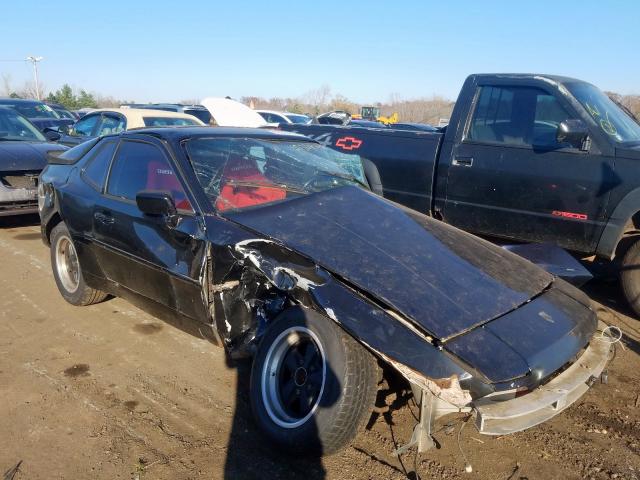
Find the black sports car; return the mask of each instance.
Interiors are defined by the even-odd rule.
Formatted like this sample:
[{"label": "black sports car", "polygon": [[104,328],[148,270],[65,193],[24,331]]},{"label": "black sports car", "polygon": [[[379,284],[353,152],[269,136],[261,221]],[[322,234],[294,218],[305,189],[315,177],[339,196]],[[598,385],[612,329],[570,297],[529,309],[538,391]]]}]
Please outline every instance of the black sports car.
[{"label": "black sports car", "polygon": [[473,411],[480,433],[506,434],[543,422],[579,398],[605,367],[610,344],[596,339],[597,321],[586,295],[515,254],[372,194],[365,184],[361,165],[305,137],[264,130],[202,127],[139,130],[93,140],[52,159],[40,178],[42,237],[50,247],[54,278],[63,297],[74,305],[86,305],[103,300],[107,294],[118,295],[192,323],[200,333],[225,346],[231,356],[254,356],[250,398],[257,423],[277,443],[295,451],[334,452],[351,439],[373,405],[380,368],[398,372],[412,385],[422,409],[413,440],[422,451],[431,445],[430,421],[450,411]]},{"label": "black sports car", "polygon": [[0,216],[33,213],[37,213],[37,180],[40,173],[46,164],[46,152],[66,150],[63,146],[47,143],[42,133],[24,117],[12,109],[0,107]]}]

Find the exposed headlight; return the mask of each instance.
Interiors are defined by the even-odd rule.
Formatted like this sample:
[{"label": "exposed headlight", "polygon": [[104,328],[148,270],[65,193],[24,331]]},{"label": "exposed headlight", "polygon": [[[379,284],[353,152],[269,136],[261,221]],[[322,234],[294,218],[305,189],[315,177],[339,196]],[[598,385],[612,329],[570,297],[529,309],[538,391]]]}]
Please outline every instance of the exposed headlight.
[{"label": "exposed headlight", "polygon": [[46,195],[44,184],[39,182],[38,185],[37,190],[38,206],[39,212],[43,212],[42,211],[45,205]]}]

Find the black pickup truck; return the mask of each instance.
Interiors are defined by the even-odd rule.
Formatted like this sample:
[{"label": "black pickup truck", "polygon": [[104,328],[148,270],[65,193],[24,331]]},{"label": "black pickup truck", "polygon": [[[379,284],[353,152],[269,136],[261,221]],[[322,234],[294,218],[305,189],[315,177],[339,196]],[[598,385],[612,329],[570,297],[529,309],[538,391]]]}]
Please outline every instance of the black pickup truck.
[{"label": "black pickup truck", "polygon": [[524,74],[476,74],[468,77],[457,100],[448,126],[436,132],[402,131],[391,128],[369,128],[327,125],[280,125],[281,129],[305,134],[339,151],[360,156],[376,165],[384,197],[442,220],[459,228],[485,236],[525,242],[551,243],[584,256],[595,255],[601,258],[619,261],[622,288],[631,307],[640,316],[640,125],[596,87],[583,81],[559,76]]}]

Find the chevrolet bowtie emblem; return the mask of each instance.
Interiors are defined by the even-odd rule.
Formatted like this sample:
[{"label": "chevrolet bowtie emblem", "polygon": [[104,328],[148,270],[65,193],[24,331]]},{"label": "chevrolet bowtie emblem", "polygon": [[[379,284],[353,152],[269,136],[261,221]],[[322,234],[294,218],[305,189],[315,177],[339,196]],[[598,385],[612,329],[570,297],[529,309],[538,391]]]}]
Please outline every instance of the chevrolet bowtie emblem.
[{"label": "chevrolet bowtie emblem", "polygon": [[362,145],[363,141],[354,137],[347,136],[339,138],[336,142],[335,145],[345,150],[352,150],[357,149]]}]

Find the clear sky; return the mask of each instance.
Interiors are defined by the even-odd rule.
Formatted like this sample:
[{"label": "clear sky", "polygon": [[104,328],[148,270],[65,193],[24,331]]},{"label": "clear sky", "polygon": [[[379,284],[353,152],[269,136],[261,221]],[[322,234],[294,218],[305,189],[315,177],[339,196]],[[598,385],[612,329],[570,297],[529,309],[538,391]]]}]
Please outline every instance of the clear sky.
[{"label": "clear sky", "polygon": [[357,102],[386,101],[392,93],[408,98],[441,94],[454,100],[466,74],[486,72],[529,72],[562,74],[590,81],[603,89],[624,93],[640,93],[640,0],[610,2],[582,0],[481,1],[336,1],[332,0],[198,1],[48,1],[18,0],[3,5],[0,32],[0,74],[9,74],[16,87],[32,78],[30,66],[24,62],[6,62],[36,55],[46,57],[40,64],[41,80],[49,91],[66,83],[92,91],[134,101],[171,101],[209,96],[298,96],[323,84]]}]

